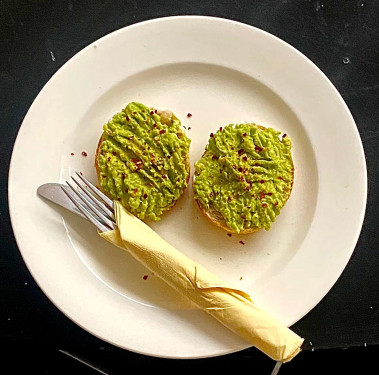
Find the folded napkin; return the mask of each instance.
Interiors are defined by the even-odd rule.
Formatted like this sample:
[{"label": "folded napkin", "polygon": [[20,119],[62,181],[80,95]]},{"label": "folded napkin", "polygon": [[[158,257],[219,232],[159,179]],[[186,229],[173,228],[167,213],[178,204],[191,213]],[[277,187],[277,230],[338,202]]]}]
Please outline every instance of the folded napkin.
[{"label": "folded napkin", "polygon": [[208,313],[230,330],[242,337],[276,361],[288,362],[299,353],[303,339],[266,312],[257,307],[248,294],[232,286],[187,257],[164,240],[147,225],[124,209],[118,202],[114,202],[115,216],[118,229],[113,231],[98,233],[106,240],[126,250],[149,270],[191,301],[201,309]]}]

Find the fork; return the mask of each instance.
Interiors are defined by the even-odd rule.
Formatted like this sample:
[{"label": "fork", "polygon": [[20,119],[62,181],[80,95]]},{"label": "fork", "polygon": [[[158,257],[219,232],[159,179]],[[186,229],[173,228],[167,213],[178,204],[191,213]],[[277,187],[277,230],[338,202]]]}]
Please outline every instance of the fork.
[{"label": "fork", "polygon": [[[117,228],[114,213],[113,201],[110,199],[95,186],[79,173],[75,172],[80,181],[72,176],[70,177],[79,189],[75,188],[72,184],[66,181],[67,186],[61,185],[62,189],[67,196],[86,218],[102,232],[106,232]],[[277,375],[283,362],[277,361],[271,375]]]},{"label": "fork", "polygon": [[75,184],[79,189],[75,188],[70,182],[66,181],[67,186],[61,185],[62,190],[83,215],[93,224],[94,224],[99,231],[104,232],[116,229],[117,227],[114,214],[113,201],[110,199],[95,186],[83,176],[79,173],[75,172],[79,180],[71,175],[71,178]]}]

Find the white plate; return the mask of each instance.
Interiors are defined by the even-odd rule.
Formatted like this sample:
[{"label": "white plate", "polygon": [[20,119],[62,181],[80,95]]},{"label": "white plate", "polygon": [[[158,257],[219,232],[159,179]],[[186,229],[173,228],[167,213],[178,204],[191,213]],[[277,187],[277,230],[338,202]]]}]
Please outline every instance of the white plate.
[{"label": "white plate", "polygon": [[39,94],[25,117],[15,144],[9,175],[9,205],[15,236],[23,257],[31,273],[43,291],[62,312],[83,328],[106,341],[126,349],[154,356],[174,358],[194,358],[215,356],[247,348],[249,344],[230,332],[203,312],[183,308],[181,298],[149,273],[130,256],[102,240],[88,222],[36,196],[36,188],[44,182],[64,181],[72,170],[79,170],[95,181],[94,154],[103,124],[130,101],[139,101],[150,106],[173,110],[187,128],[187,134],[192,139],[190,156],[192,165],[200,156],[211,132],[229,123],[249,121],[273,127],[287,133],[292,138],[295,169],[295,183],[291,198],[269,232],[228,237],[224,231],[213,226],[201,215],[193,201],[191,187],[172,212],[152,227],[173,245],[214,272],[250,293],[256,301],[288,325],[295,323],[314,307],[326,294],[339,277],[352,254],[361,229],[366,203],[366,171],[364,154],[359,135],[349,110],[332,84],[315,65],[295,49],[272,35],[250,26],[223,19],[192,16],[184,16],[152,20],[121,29],[91,44],[75,56],[56,73]]}]

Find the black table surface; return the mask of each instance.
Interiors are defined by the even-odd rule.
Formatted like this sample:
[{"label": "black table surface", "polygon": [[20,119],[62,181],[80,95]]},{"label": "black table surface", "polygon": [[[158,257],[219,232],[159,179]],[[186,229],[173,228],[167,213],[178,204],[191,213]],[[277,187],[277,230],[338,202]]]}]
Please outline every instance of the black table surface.
[{"label": "black table surface", "polygon": [[[330,355],[340,363],[350,363],[341,353],[350,353],[350,349],[336,353],[340,348],[356,348],[350,359],[356,354],[369,353],[364,359],[375,358],[379,342],[379,291],[378,284],[379,266],[377,224],[379,220],[378,208],[379,170],[379,125],[379,0],[352,1],[248,0],[211,0],[167,1],[115,0],[19,1],[0,1],[0,168],[0,240],[0,351],[4,362],[10,362],[16,368],[26,363],[32,372],[61,373],[71,372],[88,373],[120,373],[134,364],[142,371],[152,366],[156,369],[196,370],[207,365],[217,368],[229,369],[251,364],[260,373],[268,373],[274,362],[253,348],[215,358],[191,360],[175,360],[155,358],[122,350],[93,336],[72,322],[50,302],[33,280],[22,258],[14,238],[10,221],[7,197],[8,171],[13,145],[22,121],[32,102],[46,82],[69,59],[88,44],[113,31],[131,24],[158,17],[178,15],[206,15],[228,18],[258,27],[286,41],[311,59],[328,77],[344,98],[355,120],[364,146],[368,172],[368,200],[363,228],[354,252],[345,270],[331,290],[318,305],[292,328],[311,342],[307,350],[281,369],[281,373],[295,373],[295,368],[317,368],[314,357],[319,365]],[[317,353],[323,353],[321,360]]]}]

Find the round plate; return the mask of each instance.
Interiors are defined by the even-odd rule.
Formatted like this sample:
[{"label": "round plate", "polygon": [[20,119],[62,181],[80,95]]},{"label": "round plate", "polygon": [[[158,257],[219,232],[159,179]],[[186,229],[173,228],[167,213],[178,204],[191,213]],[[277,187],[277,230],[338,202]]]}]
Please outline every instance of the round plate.
[{"label": "round plate", "polygon": [[132,100],[161,109],[170,109],[181,119],[192,142],[190,151],[191,165],[200,158],[211,132],[230,123],[253,122],[280,130],[292,137],[295,180],[292,195],[271,229],[251,235],[228,235],[204,218],[194,202],[191,186],[173,210],[151,226],[166,240],[213,272],[251,294],[255,301],[289,326],[299,320],[323,298],[339,277],[353,252],[363,222],[366,200],[366,165],[360,137],[350,112],[333,85],[313,63],[292,47],[272,35],[250,26],[227,20],[207,17],[183,16],[152,20],[124,28],[106,36],[83,49],[57,72],[38,95],[24,119],[15,144],[9,175],[9,201],[12,224],[20,251],[33,277],[50,300],[67,316],[86,330],[106,341],[129,350],[154,356],[174,358],[195,358],[221,355],[246,348],[250,345],[229,331],[202,311],[188,309],[180,297],[126,253],[102,240],[89,222],[37,196],[36,190],[42,183],[64,181],[76,169],[95,182],[94,154],[103,124]]}]

